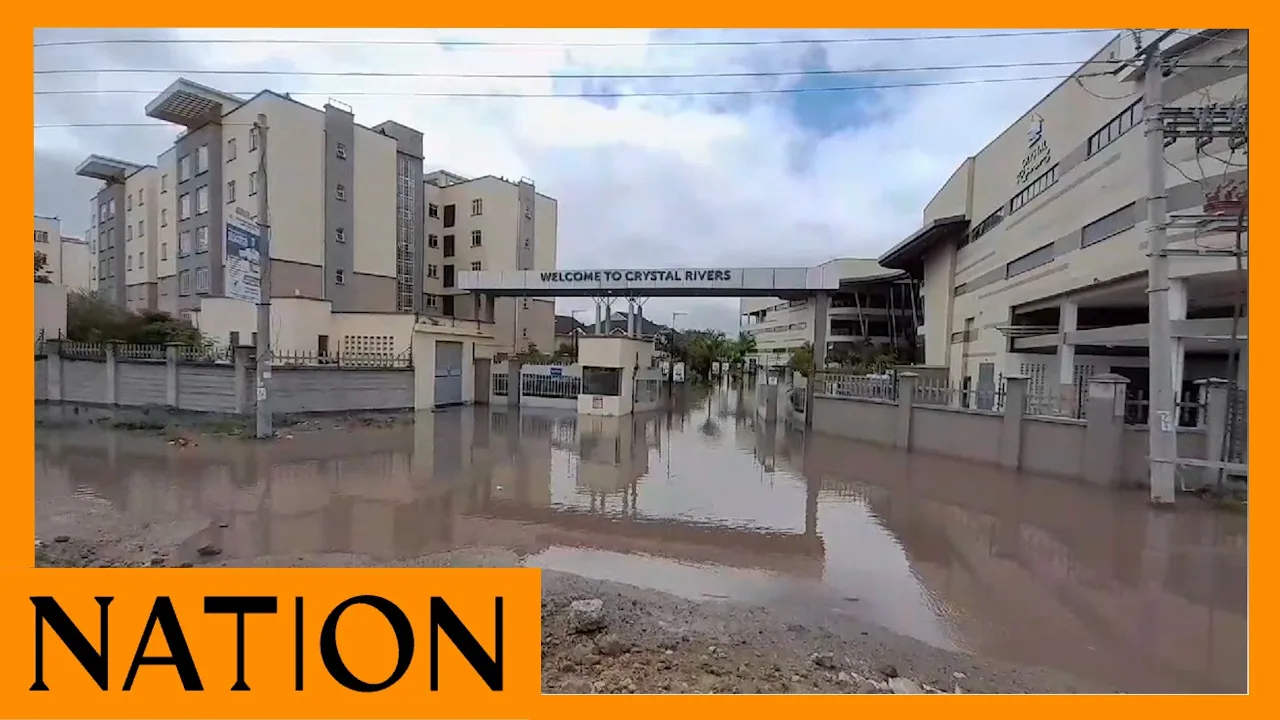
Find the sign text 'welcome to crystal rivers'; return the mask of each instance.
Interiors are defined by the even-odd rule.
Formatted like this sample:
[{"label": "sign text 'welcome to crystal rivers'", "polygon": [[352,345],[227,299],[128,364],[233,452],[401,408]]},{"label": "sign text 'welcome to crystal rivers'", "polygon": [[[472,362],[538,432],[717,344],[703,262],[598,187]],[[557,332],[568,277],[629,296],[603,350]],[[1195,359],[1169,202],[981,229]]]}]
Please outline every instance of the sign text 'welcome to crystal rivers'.
[{"label": "sign text 'welcome to crystal rivers'", "polygon": [[606,282],[704,282],[708,283],[731,282],[734,276],[733,271],[725,269],[656,269],[652,270],[592,270],[548,271],[540,273],[540,278],[543,282],[552,283]]}]

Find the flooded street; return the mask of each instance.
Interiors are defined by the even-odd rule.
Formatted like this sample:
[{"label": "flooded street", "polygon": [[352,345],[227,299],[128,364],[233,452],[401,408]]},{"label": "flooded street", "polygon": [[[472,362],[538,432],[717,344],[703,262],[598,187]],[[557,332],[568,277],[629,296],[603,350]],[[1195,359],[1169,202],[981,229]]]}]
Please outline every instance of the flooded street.
[{"label": "flooded street", "polygon": [[812,437],[757,423],[747,398],[730,388],[685,398],[672,411],[617,419],[483,406],[420,415],[412,425],[305,430],[272,444],[206,437],[184,448],[153,434],[86,428],[37,430],[37,531],[44,538],[97,523],[144,528],[149,547],[176,547],[164,561],[201,563],[196,548],[213,543],[226,559],[350,553],[388,561],[474,545],[508,548],[530,565],[659,590],[696,600],[722,600],[848,615],[938,647],[1059,670],[1129,692],[1243,692],[1246,688],[1246,518],[1184,502],[1174,511],[1152,511],[1141,493],[1118,493],[822,437]]}]

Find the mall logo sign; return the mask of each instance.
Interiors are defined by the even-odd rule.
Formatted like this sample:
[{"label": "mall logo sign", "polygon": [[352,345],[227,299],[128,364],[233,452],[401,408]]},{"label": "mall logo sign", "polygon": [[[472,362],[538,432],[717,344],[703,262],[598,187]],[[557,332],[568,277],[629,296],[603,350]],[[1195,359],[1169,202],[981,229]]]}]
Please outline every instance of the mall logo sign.
[{"label": "mall logo sign", "polygon": [[1044,118],[1034,112],[1030,118],[1030,125],[1027,132],[1027,150],[1017,177],[1017,182],[1019,186],[1026,184],[1035,178],[1041,169],[1051,162],[1051,152],[1043,133]]}]

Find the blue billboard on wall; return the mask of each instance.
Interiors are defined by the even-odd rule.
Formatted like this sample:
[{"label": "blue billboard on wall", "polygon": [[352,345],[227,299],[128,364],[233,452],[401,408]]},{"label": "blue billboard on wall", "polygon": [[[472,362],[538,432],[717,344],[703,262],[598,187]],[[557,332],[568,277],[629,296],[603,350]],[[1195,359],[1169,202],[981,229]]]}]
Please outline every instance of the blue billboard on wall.
[{"label": "blue billboard on wall", "polygon": [[225,293],[227,297],[254,303],[260,301],[260,230],[255,220],[241,216],[242,211],[237,210],[237,214],[227,219],[226,230],[224,263],[225,273]]}]

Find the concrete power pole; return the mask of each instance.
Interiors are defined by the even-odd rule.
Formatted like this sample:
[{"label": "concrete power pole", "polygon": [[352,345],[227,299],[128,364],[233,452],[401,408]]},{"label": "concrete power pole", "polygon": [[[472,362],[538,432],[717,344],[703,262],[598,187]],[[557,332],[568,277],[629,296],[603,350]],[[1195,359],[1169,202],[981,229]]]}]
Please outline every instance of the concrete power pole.
[{"label": "concrete power pole", "polygon": [[1149,384],[1150,410],[1148,420],[1149,438],[1150,496],[1152,504],[1169,504],[1175,502],[1177,462],[1176,431],[1177,418],[1176,403],[1178,388],[1174,388],[1175,352],[1169,303],[1170,286],[1167,247],[1167,187],[1164,154],[1165,150],[1163,80],[1160,51],[1161,37],[1138,51],[1142,53],[1145,135],[1146,145],[1149,276],[1148,293],[1149,323]]},{"label": "concrete power pole", "polygon": [[256,438],[264,439],[273,435],[273,419],[268,388],[271,377],[271,342],[270,225],[268,191],[268,127],[266,114],[258,114],[253,128],[258,136],[259,161],[257,175],[258,206],[257,211],[260,288],[257,307],[256,376]]}]

